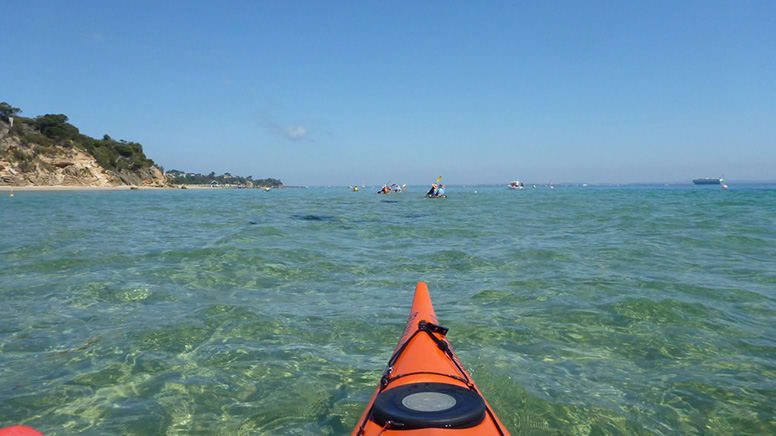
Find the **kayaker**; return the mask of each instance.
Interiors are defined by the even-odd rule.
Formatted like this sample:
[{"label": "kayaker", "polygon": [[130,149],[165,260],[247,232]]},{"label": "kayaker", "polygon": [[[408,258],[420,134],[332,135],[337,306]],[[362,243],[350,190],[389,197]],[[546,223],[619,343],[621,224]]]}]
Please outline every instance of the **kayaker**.
[{"label": "kayaker", "polygon": [[437,189],[437,184],[435,183],[433,183],[430,189],[426,194],[427,197],[433,197]]},{"label": "kayaker", "polygon": [[442,184],[437,191],[435,195],[436,197],[440,197],[444,195],[445,195],[445,186],[446,185]]}]

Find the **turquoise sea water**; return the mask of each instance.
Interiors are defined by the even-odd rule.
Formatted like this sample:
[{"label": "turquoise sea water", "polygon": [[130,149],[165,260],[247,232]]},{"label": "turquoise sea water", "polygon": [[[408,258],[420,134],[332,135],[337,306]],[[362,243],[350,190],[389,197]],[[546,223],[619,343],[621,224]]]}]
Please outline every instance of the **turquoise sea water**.
[{"label": "turquoise sea water", "polygon": [[427,281],[440,323],[450,328],[449,339],[500,418],[514,435],[691,434],[775,434],[776,426],[776,192],[773,186],[661,187],[564,188],[511,191],[504,188],[450,187],[448,200],[425,200],[422,186],[401,195],[377,196],[371,188],[354,193],[344,188],[200,191],[26,192],[0,196],[0,426],[26,423],[50,435],[251,434],[349,434],[371,395],[404,327],[416,281]]}]

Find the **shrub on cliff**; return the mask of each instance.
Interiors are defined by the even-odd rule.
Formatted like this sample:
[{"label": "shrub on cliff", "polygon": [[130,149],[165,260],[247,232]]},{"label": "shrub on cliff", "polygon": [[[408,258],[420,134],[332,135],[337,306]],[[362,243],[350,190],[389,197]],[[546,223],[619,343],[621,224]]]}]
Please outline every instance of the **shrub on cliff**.
[{"label": "shrub on cliff", "polygon": [[154,165],[153,161],[145,156],[141,144],[133,142],[128,142],[123,140],[119,141],[114,140],[106,134],[101,141],[83,135],[78,144],[93,156],[102,167],[113,170],[133,170],[150,167]]},{"label": "shrub on cliff", "polygon": [[22,134],[21,138],[21,143],[25,145],[36,145],[49,146],[53,144],[52,140],[46,136],[41,134],[33,133],[25,133],[27,134]]},{"label": "shrub on cliff", "polygon": [[80,134],[79,130],[74,126],[68,123],[68,117],[63,114],[46,114],[35,118],[29,123],[47,137],[57,141],[73,140],[78,138]]}]

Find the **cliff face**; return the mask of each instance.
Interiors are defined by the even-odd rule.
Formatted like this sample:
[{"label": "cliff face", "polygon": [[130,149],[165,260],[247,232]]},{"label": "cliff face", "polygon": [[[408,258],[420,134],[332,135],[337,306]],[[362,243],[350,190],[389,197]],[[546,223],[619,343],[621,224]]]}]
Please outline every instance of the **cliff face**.
[{"label": "cliff face", "polygon": [[111,186],[128,185],[151,186],[165,186],[169,184],[161,170],[154,165],[114,170],[107,169],[100,165],[94,157],[84,149],[66,141],[52,142],[30,127],[16,124],[12,130],[9,123],[0,117],[0,185],[33,185],[44,186],[48,185]]}]

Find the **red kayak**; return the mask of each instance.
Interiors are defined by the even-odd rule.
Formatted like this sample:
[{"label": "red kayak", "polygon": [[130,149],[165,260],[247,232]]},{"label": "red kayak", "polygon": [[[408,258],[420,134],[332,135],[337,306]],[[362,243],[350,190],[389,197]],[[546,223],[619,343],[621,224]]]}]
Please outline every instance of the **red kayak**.
[{"label": "red kayak", "polygon": [[446,435],[509,435],[453,351],[446,337],[448,329],[439,325],[430,298],[426,284],[420,281],[417,286],[409,318],[402,336],[385,370],[378,386],[351,436],[390,435],[412,436],[417,435],[441,436]]}]

